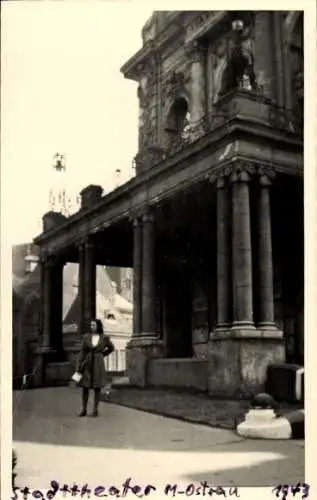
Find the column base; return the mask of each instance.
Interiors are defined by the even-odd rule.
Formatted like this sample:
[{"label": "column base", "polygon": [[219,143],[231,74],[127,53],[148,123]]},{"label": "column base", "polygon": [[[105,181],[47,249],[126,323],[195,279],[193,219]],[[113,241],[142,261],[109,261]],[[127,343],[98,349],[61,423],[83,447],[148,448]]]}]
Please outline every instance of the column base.
[{"label": "column base", "polygon": [[216,326],[215,331],[216,332],[228,331],[228,330],[230,327],[229,323],[225,323],[226,322],[222,323],[218,323]]},{"label": "column base", "polygon": [[240,330],[255,330],[255,326],[253,321],[234,321],[232,324],[231,329],[239,331]]},{"label": "column base", "polygon": [[31,387],[45,387],[46,383],[46,369],[47,363],[51,361],[52,358],[56,355],[56,351],[50,347],[45,346],[41,346],[35,350],[34,354],[34,358],[33,375],[31,379]]},{"label": "column base", "polygon": [[277,330],[273,331],[267,331],[256,328],[247,329],[237,329],[231,328],[226,331],[219,332],[216,330],[211,333],[208,345],[208,359],[209,363],[208,374],[208,391],[211,396],[241,398],[248,398],[264,390],[267,374],[267,367],[273,363],[285,362],[285,345],[283,336],[283,332]]},{"label": "column base", "polygon": [[273,331],[277,331],[278,329],[275,323],[273,322],[260,322],[257,324],[257,328],[262,330]]},{"label": "column base", "polygon": [[147,367],[149,359],[164,357],[164,344],[157,334],[145,334],[143,333],[138,336],[132,337],[128,343],[126,349],[127,375],[131,385],[145,388],[148,382],[147,373]]}]

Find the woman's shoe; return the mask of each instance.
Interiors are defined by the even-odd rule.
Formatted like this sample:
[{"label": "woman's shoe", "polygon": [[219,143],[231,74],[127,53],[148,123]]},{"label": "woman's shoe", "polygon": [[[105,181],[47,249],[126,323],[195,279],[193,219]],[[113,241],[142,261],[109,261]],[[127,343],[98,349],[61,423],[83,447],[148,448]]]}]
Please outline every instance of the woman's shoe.
[{"label": "woman's shoe", "polygon": [[96,410],[94,410],[92,414],[93,417],[97,417],[98,415],[98,411]]},{"label": "woman's shoe", "polygon": [[78,415],[78,417],[85,417],[87,414],[86,410],[82,410]]}]

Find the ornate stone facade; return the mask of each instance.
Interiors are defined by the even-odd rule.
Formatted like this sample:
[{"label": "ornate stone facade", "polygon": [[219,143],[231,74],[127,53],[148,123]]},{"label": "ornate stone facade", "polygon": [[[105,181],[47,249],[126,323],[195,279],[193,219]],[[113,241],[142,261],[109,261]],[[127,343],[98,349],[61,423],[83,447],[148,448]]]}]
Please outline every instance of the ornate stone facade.
[{"label": "ornate stone facade", "polygon": [[[185,385],[181,375],[186,372],[186,385],[219,396],[249,396],[262,389],[270,363],[284,362],[290,339],[298,345],[287,360],[303,363],[302,344],[300,340],[303,280],[303,221],[300,207],[303,202],[303,149],[299,110],[294,104],[295,97],[302,99],[300,90],[294,91],[292,61],[293,39],[301,27],[300,14],[275,12],[156,12],[143,29],[143,48],[122,67],[123,76],[139,82],[140,122],[139,150],[136,159],[136,178],[94,202],[89,210],[80,212],[41,235],[36,241],[49,254],[80,260],[82,271],[82,316],[89,317],[94,311],[94,267],[95,263],[133,267],[134,327],[127,358],[130,383],[142,386],[153,384]],[[286,325],[291,322],[294,326],[292,334]],[[303,58],[300,47],[296,57]]]}]

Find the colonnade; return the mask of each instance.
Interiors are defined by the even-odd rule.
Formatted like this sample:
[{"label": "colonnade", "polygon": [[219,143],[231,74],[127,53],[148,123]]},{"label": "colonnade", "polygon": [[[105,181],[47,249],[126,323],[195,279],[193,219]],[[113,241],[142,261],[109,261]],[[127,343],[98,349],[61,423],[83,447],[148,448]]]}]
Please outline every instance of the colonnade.
[{"label": "colonnade", "polygon": [[[217,322],[217,330],[227,330],[230,324],[233,329],[249,329],[255,328],[253,313],[253,278],[252,273],[253,265],[252,261],[253,257],[251,242],[251,223],[249,186],[251,178],[248,172],[243,170],[234,172],[228,178],[222,177],[218,178],[217,185]],[[274,319],[273,268],[270,206],[270,190],[271,181],[268,175],[264,175],[258,177],[260,189],[257,204],[257,230],[258,248],[257,257],[258,277],[259,315],[257,327],[264,330],[275,329]],[[232,314],[229,313],[232,305]]]},{"label": "colonnade", "polygon": [[[230,176],[219,176],[217,182],[217,322],[216,330],[240,329],[246,330],[255,328],[253,313],[253,291],[251,231],[251,223],[249,186],[251,178],[248,171],[232,171]],[[151,212],[147,211],[133,218],[133,256],[134,280],[133,291],[134,295],[133,336],[153,336],[156,330],[155,319],[156,290],[155,275],[155,239],[154,218]],[[263,330],[275,328],[274,320],[273,272],[270,203],[270,187],[271,181],[268,175],[257,176],[259,184],[258,209],[257,213],[258,249],[257,256],[258,276],[259,318],[256,326]],[[58,350],[62,349],[62,275],[64,263],[56,259],[46,259],[41,260],[42,312],[41,318],[42,348]],[[79,247],[79,277],[80,331],[84,330],[84,321],[96,315],[96,265],[94,255],[94,243],[89,236]]]}]

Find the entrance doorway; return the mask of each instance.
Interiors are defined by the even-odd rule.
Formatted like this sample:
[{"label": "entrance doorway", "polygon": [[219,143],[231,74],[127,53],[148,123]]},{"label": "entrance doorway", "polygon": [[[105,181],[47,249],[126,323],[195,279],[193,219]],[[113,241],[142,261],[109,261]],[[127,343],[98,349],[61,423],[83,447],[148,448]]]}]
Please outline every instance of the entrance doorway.
[{"label": "entrance doorway", "polygon": [[167,357],[174,358],[185,358],[192,357],[192,297],[189,277],[182,270],[169,272],[165,284],[165,317],[164,326],[166,337],[166,349]]}]

